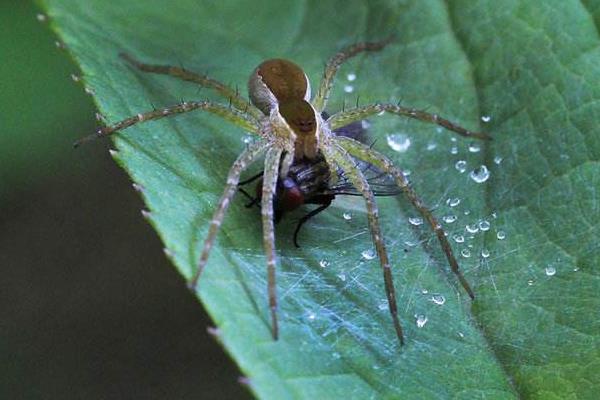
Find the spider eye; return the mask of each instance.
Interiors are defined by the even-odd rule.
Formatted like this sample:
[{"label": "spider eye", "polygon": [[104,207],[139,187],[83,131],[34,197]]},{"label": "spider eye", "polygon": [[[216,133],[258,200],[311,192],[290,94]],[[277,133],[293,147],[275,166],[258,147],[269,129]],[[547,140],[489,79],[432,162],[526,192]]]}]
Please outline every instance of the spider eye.
[{"label": "spider eye", "polygon": [[278,104],[293,100],[310,100],[310,86],[307,77],[301,68],[295,64],[289,61],[281,59],[272,59],[262,62],[255,70],[248,81],[249,95],[252,103],[262,111],[266,116]]}]

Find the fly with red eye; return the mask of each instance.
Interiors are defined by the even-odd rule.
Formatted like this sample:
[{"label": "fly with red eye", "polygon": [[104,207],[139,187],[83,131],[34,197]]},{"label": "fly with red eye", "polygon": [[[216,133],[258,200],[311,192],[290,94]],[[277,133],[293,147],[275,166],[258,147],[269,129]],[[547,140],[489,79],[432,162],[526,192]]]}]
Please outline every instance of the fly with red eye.
[{"label": "fly with red eye", "polygon": [[[379,222],[379,212],[369,180],[357,160],[366,163],[390,178],[399,190],[412,204],[435,233],[452,271],[471,299],[476,297],[462,273],[444,231],[436,218],[409,184],[404,174],[385,156],[365,144],[351,138],[333,134],[335,130],[378,114],[388,114],[410,118],[438,125],[464,137],[488,140],[488,135],[468,130],[436,114],[388,103],[376,103],[338,112],[327,118],[322,117],[338,70],[345,61],[363,52],[379,51],[392,41],[385,40],[380,42],[363,42],[346,47],[328,60],[319,86],[313,99],[308,78],[299,66],[289,61],[281,59],[268,60],[259,65],[251,75],[248,83],[250,102],[241,97],[238,91],[214,79],[174,66],[144,64],[127,55],[122,57],[134,67],[145,72],[167,75],[195,83],[213,90],[227,101],[227,105],[209,101],[190,101],[132,116],[112,125],[100,128],[97,132],[76,142],[76,146],[91,139],[108,136],[137,124],[197,110],[202,110],[214,114],[256,136],[257,140],[245,148],[230,168],[223,193],[213,214],[197,265],[189,277],[189,287],[195,290],[229,205],[238,190],[241,174],[256,161],[264,157],[260,201],[263,243],[267,262],[268,300],[271,317],[272,337],[277,340],[279,333],[276,284],[275,218],[274,200],[279,182],[288,183],[287,178],[295,179],[291,186],[308,180],[289,175],[296,168],[306,171],[323,162],[329,171],[329,177],[345,177],[354,190],[364,198],[369,229],[381,267],[386,295],[393,326],[400,344],[404,344],[404,337],[399,318],[391,264]],[[322,177],[327,174],[316,173]]]},{"label": "fly with red eye", "polygon": [[[304,205],[313,204],[319,206],[300,218],[297,222],[293,237],[293,244],[299,248],[298,237],[301,227],[310,219],[329,207],[338,195],[362,196],[360,192],[354,187],[343,171],[339,170],[332,174],[325,160],[321,158],[316,160],[296,162],[291,165],[287,176],[278,180],[276,193],[274,199],[274,209],[275,223],[279,222],[285,214],[295,210]],[[379,170],[369,163],[356,159],[355,162],[367,179],[369,185],[375,196],[396,196],[402,192],[395,183],[393,177]],[[260,204],[262,181],[262,172],[240,183],[240,192],[250,199],[247,207]],[[362,143],[367,142],[368,136],[365,126],[369,124],[365,121],[357,121],[332,132],[337,136],[349,137]],[[242,187],[257,180],[256,197],[252,196]],[[330,117],[325,113],[321,113],[324,119]]]}]

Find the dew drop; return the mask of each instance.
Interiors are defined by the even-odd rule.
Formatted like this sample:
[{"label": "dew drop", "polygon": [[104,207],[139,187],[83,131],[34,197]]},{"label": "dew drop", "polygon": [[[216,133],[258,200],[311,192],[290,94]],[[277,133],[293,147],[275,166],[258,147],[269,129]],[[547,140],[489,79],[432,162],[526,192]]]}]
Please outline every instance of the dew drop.
[{"label": "dew drop", "polygon": [[484,249],[481,250],[481,257],[483,258],[487,258],[491,255],[490,254],[489,250],[488,250],[484,248]]},{"label": "dew drop", "polygon": [[386,301],[385,299],[381,301],[378,306],[378,309],[382,311],[387,310],[389,309],[387,299]]},{"label": "dew drop", "polygon": [[443,216],[442,219],[444,222],[449,224],[455,222],[457,220],[457,216],[455,215],[446,215],[448,216]]},{"label": "dew drop", "polygon": [[452,238],[457,243],[463,243],[465,240],[463,235],[458,234],[454,234]]},{"label": "dew drop", "polygon": [[483,220],[479,222],[479,229],[484,232],[489,230],[491,225],[490,224],[487,220]]},{"label": "dew drop", "polygon": [[490,173],[488,169],[485,165],[481,165],[481,166],[470,172],[469,176],[470,176],[472,180],[478,183],[482,183],[488,180]]},{"label": "dew drop", "polygon": [[39,12],[36,16],[37,21],[42,22],[46,22],[48,19],[47,15],[40,13]]},{"label": "dew drop", "polygon": [[458,147],[456,146],[452,146],[450,150],[450,153],[454,155],[458,154]]},{"label": "dew drop", "polygon": [[350,81],[355,81],[356,79],[356,74],[354,73],[348,73],[347,76],[347,80]]},{"label": "dew drop", "polygon": [[242,138],[242,142],[245,144],[249,144],[253,143],[254,139],[252,136],[247,135]]},{"label": "dew drop", "polygon": [[467,224],[465,227],[466,231],[473,234],[478,232],[479,231],[479,227],[476,223],[474,224]]},{"label": "dew drop", "polygon": [[554,276],[556,273],[556,268],[550,265],[549,265],[545,268],[545,272],[547,276]]},{"label": "dew drop", "polygon": [[415,315],[416,320],[416,324],[418,328],[423,328],[427,322],[428,320],[427,316],[426,316],[422,314],[417,314],[419,315]]},{"label": "dew drop", "polygon": [[361,254],[362,257],[366,260],[371,260],[375,258],[376,256],[376,254],[374,250],[372,249],[367,249],[369,250],[364,250]]},{"label": "dew drop", "polygon": [[339,279],[343,282],[347,281],[346,280],[346,276],[345,273],[341,273],[337,275]]},{"label": "dew drop", "polygon": [[435,294],[437,295],[433,295],[430,300],[435,304],[438,305],[442,305],[444,304],[446,300],[444,296],[439,294]]},{"label": "dew drop", "polygon": [[399,134],[393,134],[387,135],[387,144],[395,151],[403,153],[407,151],[411,144],[411,140],[407,135],[398,133]]},{"label": "dew drop", "polygon": [[470,143],[468,147],[469,152],[474,153],[480,152],[481,148],[480,144],[476,143]]},{"label": "dew drop", "polygon": [[423,294],[428,294],[429,293],[428,289],[422,289],[421,292]]},{"label": "dew drop", "polygon": [[326,260],[325,261],[324,259],[319,261],[319,264],[321,268],[325,268],[329,266],[330,264],[330,262]]},{"label": "dew drop", "polygon": [[84,90],[86,94],[90,95],[94,95],[95,93],[95,92],[92,88],[88,87],[85,87]]},{"label": "dew drop", "polygon": [[534,283],[534,281],[530,279],[530,280],[527,281],[528,286],[532,286]]},{"label": "dew drop", "polygon": [[310,311],[309,311],[307,315],[307,319],[310,321],[314,321],[316,318],[316,314],[314,312]]},{"label": "dew drop", "polygon": [[499,230],[496,235],[498,240],[504,240],[506,238],[506,234],[505,231],[501,230]]},{"label": "dew drop", "polygon": [[81,77],[78,75],[73,73],[72,75],[71,73],[71,77],[72,81],[76,82],[80,82],[81,81]]},{"label": "dew drop", "polygon": [[466,168],[467,162],[463,160],[460,160],[455,163],[455,167],[460,173],[464,173],[466,170]]},{"label": "dew drop", "polygon": [[491,121],[491,116],[485,115],[480,117],[482,122],[487,123]]},{"label": "dew drop", "polygon": [[354,91],[354,87],[351,85],[345,85],[344,88],[344,92],[348,93],[352,93]]},{"label": "dew drop", "polygon": [[426,149],[427,151],[431,151],[435,149],[436,147],[437,149],[437,144],[434,142],[430,142],[429,144],[428,142]]},{"label": "dew drop", "polygon": [[465,248],[466,249],[461,250],[461,254],[464,258],[468,258],[472,255],[471,254],[470,250]]},{"label": "dew drop", "polygon": [[66,45],[61,41],[57,41],[59,40],[55,41],[55,47],[59,49],[65,49],[66,47]]},{"label": "dew drop", "polygon": [[503,161],[503,157],[499,156],[495,156],[494,159],[494,163],[498,165]]},{"label": "dew drop", "polygon": [[454,207],[460,204],[461,200],[458,198],[448,198],[446,202],[446,204],[450,206],[450,207]]},{"label": "dew drop", "polygon": [[343,215],[344,220],[348,220],[347,221],[352,219],[352,214],[348,212],[344,212]]},{"label": "dew drop", "polygon": [[409,217],[408,219],[409,223],[415,226],[418,226],[423,224],[423,219],[419,217]]}]

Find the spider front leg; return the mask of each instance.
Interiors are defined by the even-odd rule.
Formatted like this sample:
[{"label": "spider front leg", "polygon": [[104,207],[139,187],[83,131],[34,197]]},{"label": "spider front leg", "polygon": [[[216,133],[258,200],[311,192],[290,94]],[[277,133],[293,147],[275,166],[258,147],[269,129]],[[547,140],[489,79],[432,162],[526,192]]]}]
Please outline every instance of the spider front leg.
[{"label": "spider front leg", "polygon": [[276,270],[275,235],[274,228],[274,213],[273,200],[275,195],[279,173],[279,168],[283,149],[277,146],[273,146],[267,153],[265,159],[261,201],[261,213],[263,232],[263,240],[265,253],[267,258],[268,278],[268,289],[269,305],[271,313],[272,325],[272,336],[276,341],[278,337],[277,300],[276,293],[276,278],[275,274]]},{"label": "spider front leg", "polygon": [[401,345],[404,344],[403,332],[399,321],[396,296],[390,264],[382,233],[379,225],[378,210],[373,193],[369,186],[368,182],[361,171],[347,152],[334,141],[330,142],[326,143],[322,143],[320,149],[324,155],[329,165],[340,167],[347,175],[351,182],[361,193],[365,200],[369,227],[372,237],[380,262],[382,268],[386,293],[390,312],[396,333]]},{"label": "spider front leg", "polygon": [[259,133],[259,122],[254,118],[239,111],[220,104],[207,101],[195,102],[197,101],[190,101],[144,113],[139,113],[114,124],[110,126],[99,128],[96,133],[82,138],[76,141],[73,145],[77,147],[84,143],[94,139],[105,137],[132,126],[144,122],[164,118],[173,115],[186,113],[195,110],[203,110],[222,117],[222,118],[231,122],[245,130],[258,135]]},{"label": "spider front leg", "polygon": [[397,184],[402,190],[413,205],[434,230],[449,263],[452,271],[457,277],[459,281],[472,300],[476,297],[473,291],[461,272],[457,261],[443,229],[437,220],[410,186],[402,171],[395,167],[392,162],[383,155],[377,152],[371,148],[359,142],[347,137],[335,137],[334,140],[353,156],[370,163],[385,172],[393,176]]},{"label": "spider front leg", "polygon": [[188,284],[191,290],[195,290],[201,274],[207,262],[209,254],[228,207],[232,199],[237,191],[241,173],[246,169],[259,157],[263,154],[270,144],[266,142],[259,141],[252,144],[245,149],[236,160],[232,166],[227,177],[227,183],[222,196],[213,215],[207,236],[204,243],[203,249],[196,268]]},{"label": "spider front leg", "polygon": [[130,64],[140,70],[146,72],[167,75],[180,79],[198,84],[203,87],[215,90],[219,94],[225,99],[231,102],[232,105],[239,110],[246,111],[257,119],[263,116],[262,112],[248,101],[240,96],[239,92],[220,82],[205,75],[201,75],[178,66],[145,64],[135,59],[131,56],[125,53],[119,55]]},{"label": "spider front leg", "polygon": [[337,53],[328,60],[318,91],[313,102],[314,108],[320,113],[325,109],[333,84],[337,71],[344,62],[362,52],[371,51],[377,51],[382,49],[393,40],[391,36],[390,38],[377,42],[361,42],[346,47]]},{"label": "spider front leg", "polygon": [[372,104],[340,112],[335,114],[328,119],[330,129],[334,130],[357,121],[363,120],[374,115],[384,112],[407,117],[430,123],[436,124],[465,137],[472,137],[478,139],[491,140],[491,137],[484,133],[470,131],[453,122],[441,117],[437,114],[434,114],[413,108],[408,108],[393,104]]}]

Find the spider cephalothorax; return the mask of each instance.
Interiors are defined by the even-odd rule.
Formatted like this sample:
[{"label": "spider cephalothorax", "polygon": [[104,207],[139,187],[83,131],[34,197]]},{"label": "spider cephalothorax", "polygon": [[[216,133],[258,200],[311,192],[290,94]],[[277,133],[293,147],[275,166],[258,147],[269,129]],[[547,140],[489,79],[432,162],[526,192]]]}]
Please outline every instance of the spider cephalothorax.
[{"label": "spider cephalothorax", "polygon": [[334,135],[334,130],[383,112],[403,116],[437,124],[463,136],[486,139],[486,135],[469,131],[437,115],[393,104],[377,103],[342,111],[325,118],[322,117],[337,70],[344,61],[360,52],[381,50],[390,41],[358,43],[347,47],[329,59],[315,97],[311,99],[310,81],[300,67],[290,61],[275,59],[263,62],[252,73],[248,84],[251,103],[241,98],[235,90],[215,80],[178,67],[143,64],[126,55],[122,56],[132,65],[143,71],[170,75],[213,89],[229,101],[229,105],[205,101],[191,101],[133,116],[110,126],[99,129],[96,134],[78,141],[77,145],[90,138],[106,136],[138,123],[196,110],[204,110],[217,115],[256,135],[259,139],[248,146],[238,157],[229,171],[224,192],[215,210],[196,270],[189,279],[189,286],[194,289],[207,262],[209,254],[228,207],[238,188],[241,174],[254,162],[264,156],[264,163],[260,200],[264,248],[267,260],[269,304],[271,312],[273,338],[278,338],[277,301],[275,275],[276,262],[274,224],[274,197],[278,186],[290,178],[290,170],[308,168],[323,163],[330,172],[342,173],[347,181],[365,200],[369,228],[382,269],[388,303],[394,327],[401,344],[404,340],[398,316],[391,266],[379,224],[379,213],[369,181],[356,161],[362,160],[383,173],[392,180],[432,228],[436,234],[452,270],[470,297],[474,298],[473,292],[460,271],[450,245],[440,224],[410,186],[404,175],[388,158],[366,145],[349,137]]}]

